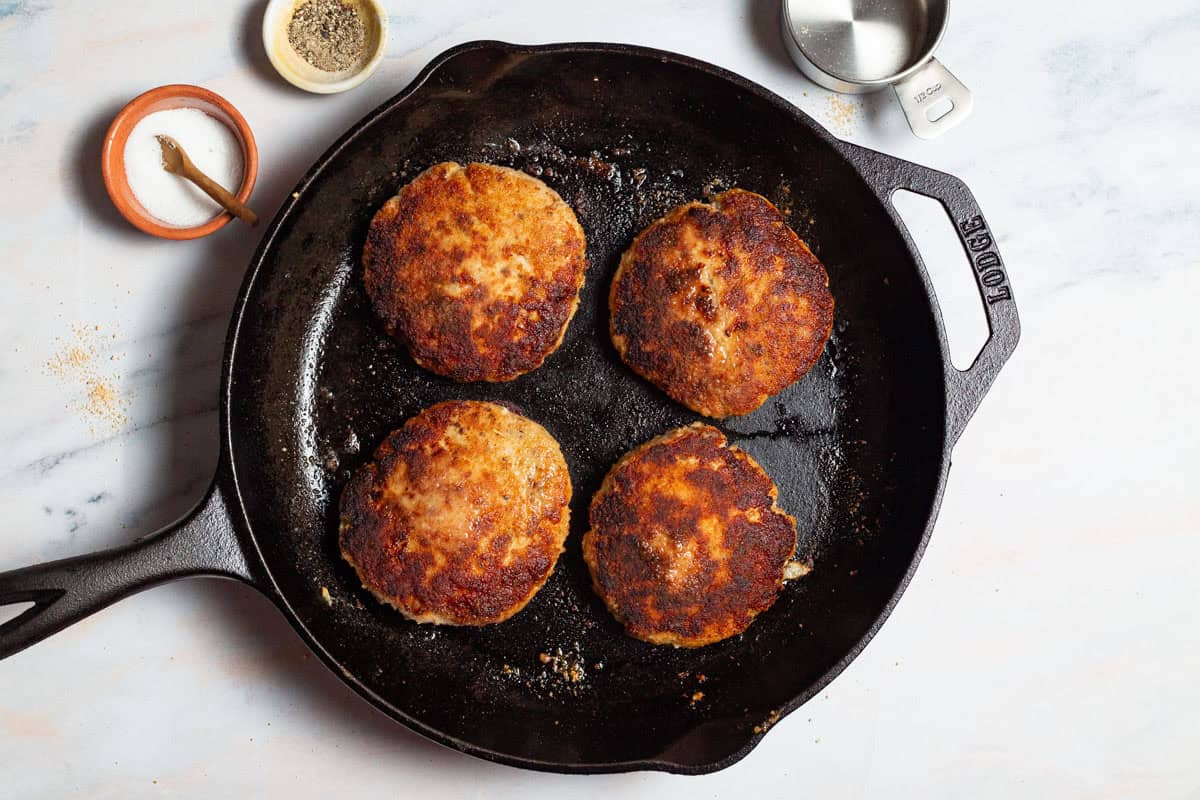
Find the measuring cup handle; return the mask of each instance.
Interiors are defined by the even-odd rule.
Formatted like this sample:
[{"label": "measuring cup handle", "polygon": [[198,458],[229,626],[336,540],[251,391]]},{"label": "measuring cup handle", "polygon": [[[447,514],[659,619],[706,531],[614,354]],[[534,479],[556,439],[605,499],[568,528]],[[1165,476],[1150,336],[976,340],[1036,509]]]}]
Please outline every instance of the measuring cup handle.
[{"label": "measuring cup handle", "polygon": [[[913,133],[922,139],[934,139],[967,118],[973,107],[973,97],[970,91],[948,70],[936,59],[931,59],[928,63],[911,75],[893,85],[894,90]],[[944,108],[949,101],[949,110]],[[936,115],[931,119],[931,113]]]}]

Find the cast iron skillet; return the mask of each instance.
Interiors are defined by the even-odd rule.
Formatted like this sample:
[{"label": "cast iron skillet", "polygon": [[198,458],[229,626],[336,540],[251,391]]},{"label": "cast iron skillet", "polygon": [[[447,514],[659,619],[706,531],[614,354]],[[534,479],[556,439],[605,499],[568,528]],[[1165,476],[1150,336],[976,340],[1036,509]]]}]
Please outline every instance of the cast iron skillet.
[{"label": "cast iron skillet", "polygon": [[[696,774],[721,769],[744,756],[774,722],[817,693],[859,653],[898,600],[930,535],[956,439],[1019,339],[1018,317],[996,246],[967,188],[950,176],[838,141],[788,102],[740,77],[684,56],[624,45],[568,44],[531,47],[476,41],[436,57],[407,89],[354,126],[316,164],[275,218],[248,271],[229,333],[221,397],[221,463],[209,494],[186,519],[130,546],[0,574],[0,603],[36,603],[0,629],[0,656],[8,656],[134,591],[181,576],[212,575],[244,580],[272,599],[312,649],[354,689],[389,716],[433,739],[474,755],[523,767],[572,773],[653,769]],[[752,414],[720,424],[733,442],[757,458],[779,485],[781,504],[799,519],[799,554],[815,566],[741,637],[695,651],[656,647],[627,638],[593,595],[579,549],[589,500],[607,469],[629,448],[696,417],[621,365],[607,337],[606,290],[620,254],[637,230],[676,204],[733,185],[770,196],[826,264],[837,305],[834,335],[815,371]],[[507,623],[478,629],[417,626],[371,600],[336,553],[336,501],[342,485],[386,433],[420,409],[447,397],[504,400],[519,406],[560,440],[575,486],[571,537],[552,579],[525,610]],[[588,236],[591,265],[580,308],[560,349],[542,368],[507,385],[456,385],[416,368],[373,319],[360,283],[359,252],[373,211],[418,171],[440,160],[501,162],[539,175],[575,207]],[[889,201],[899,187],[939,199],[956,224],[983,296],[991,337],[969,371],[952,367],[935,299],[920,258]]]}]

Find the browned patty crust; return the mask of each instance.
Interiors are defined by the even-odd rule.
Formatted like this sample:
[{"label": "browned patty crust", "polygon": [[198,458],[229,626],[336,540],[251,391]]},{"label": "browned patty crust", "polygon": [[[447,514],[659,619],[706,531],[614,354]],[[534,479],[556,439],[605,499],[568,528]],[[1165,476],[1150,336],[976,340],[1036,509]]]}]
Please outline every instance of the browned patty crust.
[{"label": "browned patty crust", "polygon": [[355,473],[341,495],[339,542],[342,555],[355,568],[364,586],[375,596],[415,621],[460,625],[480,625],[503,621],[522,609],[549,578],[567,536],[572,489],[568,471],[557,442],[542,426],[501,405],[475,401],[446,401],[423,410],[386,438],[369,462]]},{"label": "browned patty crust", "polygon": [[771,479],[747,453],[728,445],[724,436],[712,426],[698,423],[669,432],[630,451],[611,469],[590,505],[590,528],[581,543],[596,591],[631,636],[651,643],[695,647],[714,643],[744,631],[758,614],[772,606],[785,579],[805,571],[790,560],[796,545],[796,521],[776,505],[777,490]]},{"label": "browned patty crust", "polygon": [[612,284],[610,296],[610,331],[615,347],[628,365],[677,401],[702,414],[716,418],[746,414],[807,373],[819,359],[832,328],[834,304],[824,267],[791,229],[778,209],[761,195],[734,188],[715,196],[711,204],[693,202],[677,207],[642,231],[624,254]]},{"label": "browned patty crust", "polygon": [[388,333],[403,343],[419,366],[457,381],[508,381],[536,368],[558,347],[577,305],[587,266],[584,233],[572,209],[542,181],[513,169],[481,163],[462,165],[448,162],[434,165],[420,174],[377,212],[370,225],[363,255],[366,290]]}]

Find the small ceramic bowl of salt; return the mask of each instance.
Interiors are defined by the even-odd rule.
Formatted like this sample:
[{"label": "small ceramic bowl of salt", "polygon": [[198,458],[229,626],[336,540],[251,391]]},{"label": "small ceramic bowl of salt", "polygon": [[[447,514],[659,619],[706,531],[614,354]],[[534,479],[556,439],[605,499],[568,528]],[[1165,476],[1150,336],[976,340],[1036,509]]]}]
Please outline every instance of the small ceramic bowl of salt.
[{"label": "small ceramic bowl of salt", "polygon": [[134,226],[152,235],[170,239],[194,239],[210,234],[227,224],[233,217],[194,184],[163,169],[162,149],[156,137],[162,134],[174,138],[198,168],[245,203],[249,198],[257,178],[258,155],[254,137],[245,119],[228,100],[202,87],[175,83],[153,89],[135,98],[115,117],[105,137],[102,158],[102,172],[108,193],[121,214]]}]

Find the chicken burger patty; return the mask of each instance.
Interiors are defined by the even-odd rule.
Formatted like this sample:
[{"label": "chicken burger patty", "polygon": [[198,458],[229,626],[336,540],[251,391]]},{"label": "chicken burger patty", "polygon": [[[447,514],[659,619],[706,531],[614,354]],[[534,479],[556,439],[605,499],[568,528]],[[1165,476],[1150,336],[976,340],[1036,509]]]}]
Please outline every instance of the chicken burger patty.
[{"label": "chicken burger patty", "polygon": [[690,647],[707,645],[743,632],[758,614],[772,606],[785,580],[808,571],[792,559],[796,541],[796,521],[776,505],[777,490],[771,479],[748,454],[730,445],[718,430],[701,422],[673,430],[630,451],[610,470],[590,505],[590,529],[582,541],[583,556],[590,569],[595,590],[631,636],[651,643]]},{"label": "chicken burger patty", "polygon": [[474,401],[447,401],[426,408],[385,439],[369,462],[356,472],[343,491],[340,503],[339,545],[342,554],[374,596],[415,621],[456,625],[481,625],[504,621],[522,609],[549,578],[568,534],[571,481],[558,443],[544,428],[503,405]]},{"label": "chicken burger patty", "polygon": [[550,187],[521,171],[477,162],[464,166],[448,162],[434,165],[419,175],[377,212],[370,225],[363,255],[365,287],[373,307],[389,334],[403,343],[419,366],[457,381],[508,381],[537,368],[559,345],[577,307],[587,265],[585,235],[572,209]]},{"label": "chicken burger patty", "polygon": [[711,204],[693,202],[677,207],[642,231],[622,257],[610,291],[610,332],[617,351],[629,366],[681,404],[715,419],[746,414],[811,370],[819,358],[832,329],[834,304],[824,267],[787,224],[783,216],[764,196],[735,188],[715,196]]}]

